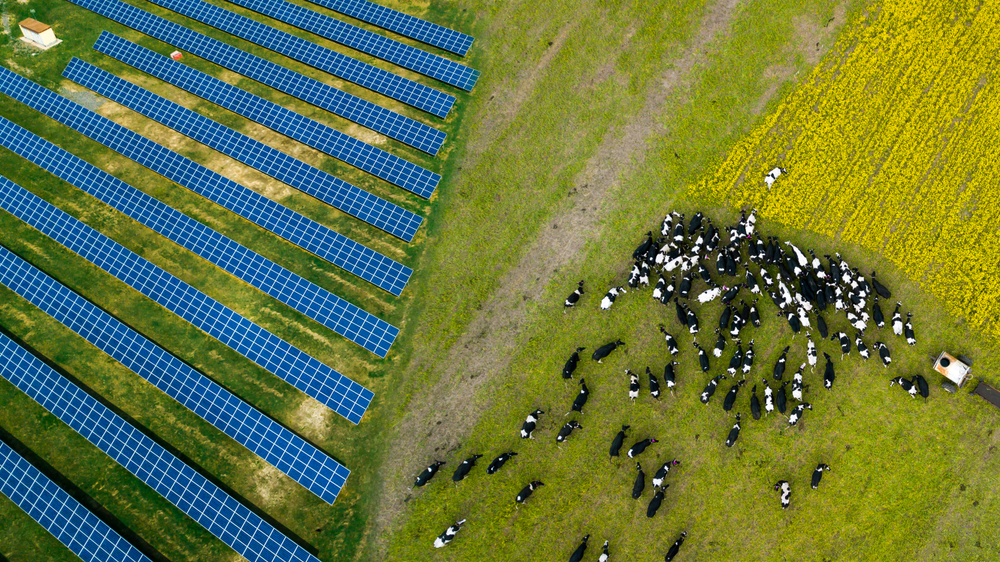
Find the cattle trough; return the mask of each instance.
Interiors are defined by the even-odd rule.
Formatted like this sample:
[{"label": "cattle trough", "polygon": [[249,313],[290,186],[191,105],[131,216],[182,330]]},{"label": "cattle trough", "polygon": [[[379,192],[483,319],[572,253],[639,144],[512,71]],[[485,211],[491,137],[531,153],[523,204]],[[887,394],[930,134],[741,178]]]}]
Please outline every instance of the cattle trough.
[{"label": "cattle trough", "polygon": [[942,383],[942,387],[949,392],[953,393],[964,386],[972,377],[971,372],[971,365],[972,361],[963,356],[956,357],[946,352],[942,352],[935,360],[933,367],[934,370],[943,375],[946,380]]}]

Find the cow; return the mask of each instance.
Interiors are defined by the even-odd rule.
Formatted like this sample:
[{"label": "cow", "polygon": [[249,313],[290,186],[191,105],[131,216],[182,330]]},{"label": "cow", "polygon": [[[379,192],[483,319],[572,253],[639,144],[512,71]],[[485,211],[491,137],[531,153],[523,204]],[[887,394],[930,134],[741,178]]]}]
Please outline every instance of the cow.
[{"label": "cow", "polygon": [[660,394],[660,387],[658,379],[648,366],[646,368],[646,372],[649,383],[649,388],[651,396],[655,399],[659,400]]},{"label": "cow", "polygon": [[654,300],[661,301],[666,287],[666,281],[661,273],[660,274],[652,292],[652,297]]},{"label": "cow", "polygon": [[857,349],[859,354],[864,360],[868,360],[870,358],[870,354],[868,349],[866,345],[862,339],[862,335],[860,332],[856,332],[855,337],[855,346]]},{"label": "cow", "polygon": [[906,340],[908,345],[912,346],[916,344],[915,334],[911,322],[912,313],[908,311],[906,321],[904,325],[904,332]]},{"label": "cow", "polygon": [[602,549],[602,553],[599,558],[597,562],[608,562],[609,558],[609,541],[605,539]]},{"label": "cow", "polygon": [[674,391],[675,381],[675,367],[680,364],[675,361],[671,361],[666,364],[664,370],[664,382],[667,387],[670,391],[672,395]]},{"label": "cow", "polygon": [[699,332],[699,326],[698,319],[694,311],[690,308],[686,308],[687,318],[687,324],[690,334],[695,335]]},{"label": "cow", "polygon": [[686,530],[680,534],[678,539],[674,542],[668,551],[665,557],[665,562],[672,562],[678,553],[687,535]]},{"label": "cow", "polygon": [[886,369],[892,361],[890,351],[886,345],[882,342],[876,341],[874,345]]},{"label": "cow", "polygon": [[883,285],[876,279],[876,273],[873,269],[871,276],[871,282],[876,293],[886,299],[891,298],[891,292]]},{"label": "cow", "polygon": [[675,217],[680,218],[683,220],[683,216],[675,212],[671,212],[666,215],[662,223],[661,230],[661,235],[665,237],[670,236],[673,230],[673,222]]},{"label": "cow", "polygon": [[919,374],[917,374],[912,377],[911,384],[918,388],[919,394],[926,400],[929,395],[929,387],[927,381]]},{"label": "cow", "polygon": [[453,525],[449,527],[440,535],[436,539],[434,543],[434,548],[442,548],[452,541],[461,527],[467,520],[464,519],[457,522]]},{"label": "cow", "polygon": [[704,304],[713,301],[720,296],[723,288],[710,281],[709,286],[711,287],[704,291],[697,296],[698,303]]},{"label": "cow", "polygon": [[[726,306],[720,316],[719,325],[718,330],[728,330],[730,325],[730,321],[734,313],[734,308],[731,306]],[[716,356],[721,356],[721,352],[720,355]]]},{"label": "cow", "polygon": [[581,543],[573,553],[569,559],[569,562],[582,562],[587,547],[587,543],[590,535],[585,535],[583,538]]},{"label": "cow", "polygon": [[686,308],[679,302],[679,298],[675,296],[674,300],[675,308],[675,312],[679,322],[683,326],[687,327],[687,315]]},{"label": "cow", "polygon": [[725,379],[725,375],[720,374],[710,380],[701,394],[700,399],[703,404],[708,404],[711,397],[714,393],[717,387],[719,380]]},{"label": "cow", "polygon": [[804,362],[800,366],[797,372],[793,375],[792,384],[792,395],[793,399],[802,402],[803,382],[803,372],[806,365]]},{"label": "cow", "polygon": [[641,467],[641,464],[637,462],[636,464],[637,474],[633,484],[632,493],[632,498],[636,500],[640,498],[645,486],[645,475]]},{"label": "cow", "polygon": [[[828,338],[829,334],[827,325],[824,319],[821,315],[817,313],[817,328],[819,332],[821,337],[824,339]],[[821,292],[818,294],[822,294],[822,290]]]},{"label": "cow", "polygon": [[787,401],[786,396],[786,391],[785,389],[788,383],[786,380],[778,389],[775,395],[775,404],[779,413],[784,414],[786,410]]},{"label": "cow", "polygon": [[582,414],[582,409],[586,403],[589,397],[589,390],[585,383],[585,379],[581,378],[579,382],[580,390],[572,404],[571,411],[566,414],[567,415],[574,411],[578,412]]},{"label": "cow", "polygon": [[579,361],[580,357],[579,353],[585,350],[585,347],[578,347],[572,354],[564,365],[562,372],[562,378],[567,380],[571,379]]},{"label": "cow", "polygon": [[754,341],[752,338],[743,357],[742,366],[742,373],[744,376],[749,373],[752,368],[754,359]]},{"label": "cow", "polygon": [[903,335],[903,324],[901,316],[899,309],[901,305],[901,302],[897,301],[895,310],[892,317],[892,328],[895,335],[899,336]]},{"label": "cow", "polygon": [[900,376],[898,376],[891,379],[889,385],[890,389],[894,384],[899,384],[903,390],[907,392],[911,397],[911,398],[915,398],[919,391],[918,387],[908,380]]},{"label": "cow", "polygon": [[456,469],[453,474],[452,479],[456,483],[465,479],[475,464],[477,460],[484,455],[479,454],[475,454],[463,461]]},{"label": "cow", "polygon": [[702,372],[708,372],[710,368],[710,365],[708,356],[704,349],[696,342],[694,342],[694,346],[698,349],[699,353],[699,362]]},{"label": "cow", "polygon": [[629,377],[629,390],[628,395],[630,400],[634,403],[636,398],[638,398],[639,392],[640,390],[639,377],[628,369],[626,369],[625,372]]},{"label": "cow", "polygon": [[730,361],[727,369],[727,373],[732,377],[742,365],[743,357],[742,347],[741,342],[737,341],[737,347]]},{"label": "cow", "polygon": [[677,292],[679,297],[687,299],[689,296],[692,285],[692,275],[689,273],[683,276],[680,282],[679,287]]},{"label": "cow", "polygon": [[713,354],[717,358],[721,356],[726,346],[726,340],[724,336],[718,327],[715,331],[718,337],[714,347]]},{"label": "cow", "polygon": [[[800,333],[802,325],[800,320],[798,316],[793,312],[789,312],[785,316],[788,323],[794,334]],[[779,311],[778,316],[784,316]]]},{"label": "cow", "polygon": [[644,261],[640,266],[640,272],[638,282],[639,286],[644,287],[649,286],[650,267],[648,263]]},{"label": "cow", "polygon": [[576,421],[570,421],[565,424],[560,430],[557,435],[556,440],[559,444],[560,443],[564,442],[570,435],[574,429],[583,429],[582,425],[581,425]]},{"label": "cow", "polygon": [[666,485],[661,488],[656,489],[655,493],[648,506],[646,514],[648,518],[653,518],[660,507],[664,496],[664,490],[670,486]]},{"label": "cow", "polygon": [[520,490],[514,501],[519,504],[523,504],[533,493],[535,489],[539,487],[545,485],[540,481],[533,481]]},{"label": "cow", "polygon": [[703,215],[701,212],[697,212],[691,220],[688,226],[688,235],[692,235],[696,231],[702,226]]},{"label": "cow", "polygon": [[606,358],[619,347],[626,345],[621,339],[618,339],[613,342],[608,343],[599,347],[592,355],[592,360],[602,363],[603,359]]},{"label": "cow", "polygon": [[520,431],[520,436],[523,440],[527,438],[534,439],[532,433],[536,427],[538,419],[538,417],[544,413],[541,409],[536,409],[536,410],[528,414],[524,422]]},{"label": "cow", "polygon": [[766,379],[762,379],[764,387],[764,399],[765,401],[764,406],[766,415],[774,410],[773,393],[772,389],[768,385]]},{"label": "cow", "polygon": [[509,452],[503,453],[494,459],[487,468],[487,474],[490,475],[495,474],[499,469],[503,467],[505,463],[513,457],[518,455],[518,453],[511,451]]},{"label": "cow", "polygon": [[739,388],[745,384],[746,380],[741,380],[733,385],[725,397],[723,407],[725,412],[729,412],[732,408],[735,403],[737,396]]},{"label": "cow", "polygon": [[786,346],[783,350],[781,355],[775,365],[773,371],[773,376],[775,380],[781,380],[785,371],[786,361],[787,354],[791,346]]},{"label": "cow", "polygon": [[634,251],[632,255],[632,259],[640,259],[644,257],[648,251],[653,245],[652,232],[650,231],[646,233],[647,239],[638,246]]},{"label": "cow", "polygon": [[760,402],[756,394],[756,384],[752,388],[751,393],[750,404],[751,414],[754,420],[759,420],[761,417],[761,409]]},{"label": "cow", "polygon": [[430,465],[417,476],[415,480],[415,487],[422,487],[428,483],[436,474],[441,466],[446,463],[443,461],[436,461]]},{"label": "cow", "polygon": [[732,447],[738,439],[741,428],[740,422],[741,418],[741,414],[737,412],[735,423],[728,435],[725,445],[728,447]]},{"label": "cow", "polygon": [[875,322],[876,326],[880,328],[884,327],[885,323],[884,315],[882,310],[878,302],[878,298],[877,295],[874,299],[872,310],[872,315]]},{"label": "cow", "polygon": [[751,305],[750,310],[750,321],[754,327],[759,328],[761,324],[760,315],[756,305],[759,299],[755,299]]},{"label": "cow", "polygon": [[811,478],[811,485],[812,489],[818,489],[822,476],[824,471],[830,471],[830,466],[825,464],[821,463],[817,465],[817,466]]},{"label": "cow", "polygon": [[606,294],[601,301],[600,306],[601,310],[609,310],[619,295],[627,293],[627,291],[624,287],[620,286],[611,288]]},{"label": "cow", "polygon": [[674,337],[668,332],[663,324],[660,324],[659,327],[660,332],[665,335],[665,340],[667,344],[668,350],[672,356],[678,355],[679,349],[676,341]]},{"label": "cow", "polygon": [[574,307],[584,293],[583,286],[584,288],[584,281],[582,280],[578,282],[578,286],[576,290],[567,297],[564,302],[564,308]]},{"label": "cow", "polygon": [[622,447],[624,439],[626,436],[626,431],[631,427],[628,425],[622,425],[621,429],[614,438],[610,447],[610,457],[618,457],[621,446]]},{"label": "cow", "polygon": [[833,383],[835,379],[835,372],[831,357],[826,353],[824,351],[824,356],[826,360],[824,375],[824,387],[828,390],[832,388]]},{"label": "cow", "polygon": [[782,509],[787,509],[790,504],[791,491],[789,482],[785,480],[779,480],[773,487],[775,491],[781,491],[780,501]]},{"label": "cow", "polygon": [[795,426],[800,421],[805,410],[807,409],[811,410],[812,408],[811,404],[803,402],[797,406],[793,409],[789,417],[789,426]]},{"label": "cow", "polygon": [[659,487],[663,486],[663,481],[669,472],[671,468],[680,464],[680,460],[674,460],[665,462],[657,471],[652,480],[653,487]]},{"label": "cow", "polygon": [[652,444],[657,443],[657,440],[653,438],[648,438],[635,443],[628,451],[626,455],[630,458],[634,458],[640,454],[644,452],[647,447]]}]

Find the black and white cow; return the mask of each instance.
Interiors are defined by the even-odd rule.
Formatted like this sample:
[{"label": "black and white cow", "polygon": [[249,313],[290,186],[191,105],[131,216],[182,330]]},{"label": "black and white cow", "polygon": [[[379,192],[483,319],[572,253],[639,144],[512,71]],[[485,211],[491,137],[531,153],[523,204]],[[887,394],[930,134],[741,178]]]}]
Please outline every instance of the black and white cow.
[{"label": "black and white cow", "polygon": [[831,341],[839,341],[841,347],[842,353],[842,359],[848,354],[850,353],[851,347],[851,342],[849,337],[846,333],[841,331],[830,335]]},{"label": "black and white cow", "polygon": [[655,399],[659,400],[660,394],[660,385],[658,380],[655,374],[654,374],[647,365],[646,370],[647,378],[649,382],[649,388],[651,396]]},{"label": "black and white cow", "polygon": [[777,409],[779,413],[784,414],[786,410],[787,402],[786,391],[787,381],[784,381],[775,394],[775,404]]},{"label": "black and white cow", "polygon": [[536,408],[536,410],[528,414],[524,422],[520,431],[520,437],[524,439],[528,438],[533,439],[532,433],[536,427],[539,416],[545,413],[541,410]]},{"label": "black and white cow", "polygon": [[665,489],[669,487],[669,484],[660,488],[654,487],[655,491],[654,495],[649,504],[646,511],[647,518],[653,518],[660,507],[661,507]]},{"label": "black and white cow", "polygon": [[650,283],[649,279],[650,275],[650,266],[648,262],[643,261],[640,266],[640,273],[638,282],[640,287],[647,287]]},{"label": "black and white cow", "polygon": [[719,380],[725,379],[725,375],[720,374],[710,380],[701,394],[700,399],[703,404],[708,404],[712,395],[713,395],[716,390]]},{"label": "black and white cow", "polygon": [[781,380],[786,366],[787,354],[791,346],[786,346],[783,350],[781,355],[775,365],[773,371],[773,376],[775,380]]},{"label": "black and white cow", "polygon": [[679,297],[687,299],[689,296],[693,281],[693,277],[691,273],[688,273],[683,276],[680,282],[679,287],[677,292]]},{"label": "black and white cow", "polygon": [[608,343],[599,347],[592,355],[592,360],[596,361],[600,363],[619,347],[626,345],[621,339],[618,339],[613,342]]},{"label": "black and white cow", "polygon": [[780,480],[773,487],[775,491],[780,491],[781,493],[780,499],[782,508],[787,509],[790,504],[791,490],[789,481],[784,480]]},{"label": "black and white cow", "polygon": [[698,319],[695,313],[692,309],[686,307],[687,320],[687,324],[689,331],[690,335],[696,335],[699,330],[699,326]]},{"label": "black and white cow", "polygon": [[559,444],[560,443],[564,442],[570,435],[574,429],[582,429],[583,427],[578,422],[574,420],[566,423],[560,430],[557,435],[556,440]]},{"label": "black and white cow", "polygon": [[421,487],[427,484],[437,473],[440,467],[446,463],[443,461],[436,461],[430,465],[417,476],[415,480],[415,487]]},{"label": "black and white cow", "polygon": [[884,314],[878,302],[878,298],[877,295],[874,299],[872,310],[872,315],[876,325],[879,328],[883,328],[885,324]]},{"label": "black and white cow", "polygon": [[572,405],[570,413],[574,411],[578,412],[582,414],[582,409],[586,403],[589,397],[589,390],[585,383],[585,379],[581,378],[579,382],[580,390],[577,394]]},{"label": "black and white cow", "polygon": [[895,310],[892,317],[892,328],[895,335],[899,336],[903,335],[903,324],[901,315],[899,311],[900,305],[901,307],[901,302],[897,301]]},{"label": "black and white cow", "polygon": [[602,553],[599,558],[597,562],[608,562],[609,558],[609,541],[605,539],[602,549]]},{"label": "black and white cow", "polygon": [[919,374],[917,374],[912,377],[911,383],[918,388],[919,393],[922,397],[926,399],[929,395],[929,387],[927,381]]},{"label": "black and white cow", "polygon": [[662,487],[664,480],[671,468],[680,464],[679,460],[674,459],[674,460],[665,462],[657,471],[654,475],[652,481],[653,487]]},{"label": "black and white cow", "polygon": [[752,368],[754,360],[754,341],[752,338],[749,343],[747,351],[744,354],[742,364],[742,373],[744,377],[749,373]]},{"label": "black and white cow", "polygon": [[484,455],[479,454],[474,454],[474,455],[464,460],[456,469],[453,474],[452,479],[455,483],[464,480],[474,466],[477,460]]},{"label": "black and white cow", "polygon": [[620,286],[611,288],[606,294],[601,301],[600,306],[602,310],[609,310],[619,295],[627,293],[627,291],[624,287]]},{"label": "black and white cow", "polygon": [[828,354],[824,352],[824,356],[826,360],[826,364],[824,374],[824,387],[829,390],[832,386],[835,380],[835,370],[831,358]]},{"label": "black and white cow", "polygon": [[737,412],[735,423],[728,435],[727,439],[725,443],[727,447],[732,447],[738,439],[740,433],[741,427],[740,422],[741,418],[741,414]]},{"label": "black and white cow", "polygon": [[812,408],[811,404],[804,402],[794,408],[791,413],[789,417],[789,425],[794,426],[800,421],[805,410],[807,409],[811,410]]},{"label": "black and white cow", "polygon": [[870,357],[870,353],[867,347],[862,338],[862,334],[860,332],[856,332],[855,337],[855,346],[857,349],[859,354],[864,360],[868,360]]},{"label": "black and white cow", "polygon": [[732,356],[727,369],[727,373],[732,377],[742,365],[743,357],[742,344],[738,340],[736,350],[734,351],[734,355]]},{"label": "black and white cow", "polygon": [[662,274],[660,274],[652,292],[652,297],[654,300],[661,301],[664,291],[666,287],[666,281]]},{"label": "black and white cow", "polygon": [[889,349],[883,342],[877,341],[874,345],[886,369],[892,361],[890,351]]},{"label": "black and white cow", "polygon": [[792,381],[792,398],[800,402],[802,401],[803,391],[803,372],[806,365],[804,362],[793,376]]},{"label": "black and white cow", "polygon": [[688,226],[688,235],[691,235],[701,227],[704,216],[701,212],[697,212],[691,220]]},{"label": "black and white cow", "polygon": [[502,468],[512,457],[517,456],[518,453],[511,451],[509,452],[503,453],[494,459],[487,468],[487,474],[490,475],[494,474]]},{"label": "black and white cow", "polygon": [[907,392],[911,397],[911,398],[915,398],[919,391],[918,387],[908,380],[900,376],[898,376],[891,379],[889,385],[890,389],[894,384],[899,384],[903,390]]},{"label": "black and white cow", "polygon": [[590,535],[585,535],[583,538],[581,543],[573,553],[569,559],[569,562],[582,562],[587,547],[587,543]]},{"label": "black and white cow", "polygon": [[915,345],[916,343],[915,335],[911,321],[912,313],[908,311],[906,321],[904,325],[904,333],[907,343],[911,346]]},{"label": "black and white cow", "polygon": [[680,534],[678,539],[674,542],[668,551],[665,557],[665,562],[672,562],[678,553],[687,535],[686,530]]},{"label": "black and white cow", "polygon": [[710,368],[709,359],[707,354],[703,348],[696,342],[692,344],[698,349],[699,353],[699,362],[702,372],[707,372]]},{"label": "black and white cow", "polygon": [[641,467],[641,464],[637,462],[636,464],[637,474],[633,484],[632,493],[632,498],[636,500],[640,498],[645,486],[645,475]]},{"label": "black and white cow", "polygon": [[663,324],[660,324],[659,327],[660,332],[664,335],[668,350],[672,356],[678,355],[679,349],[676,341],[674,337],[668,332]]},{"label": "black and white cow", "polygon": [[723,288],[718,286],[713,282],[709,280],[709,288],[696,296],[699,303],[703,304],[714,301],[716,299],[721,295]]},{"label": "black and white cow", "polygon": [[610,447],[610,457],[618,457],[620,449],[623,445],[624,439],[626,436],[626,431],[631,427],[628,425],[622,425],[621,429],[614,438]]},{"label": "black and white cow", "polygon": [[761,323],[760,315],[756,305],[759,299],[755,299],[751,305],[750,310],[750,319],[751,323],[754,327],[759,328]]},{"label": "black and white cow", "polygon": [[737,396],[739,388],[745,384],[746,380],[741,380],[733,385],[725,397],[723,407],[725,412],[729,412],[733,407],[735,403]]},{"label": "black and white cow", "polygon": [[807,361],[811,367],[815,366],[817,362],[817,348],[815,344],[811,338],[811,334],[807,332],[806,336],[807,342]]},{"label": "black and white cow", "polygon": [[730,306],[726,306],[723,311],[720,317],[718,328],[720,330],[728,330],[730,326],[730,322],[734,313],[734,307]]},{"label": "black and white cow", "polygon": [[572,379],[572,376],[576,369],[580,358],[579,352],[586,350],[586,347],[578,347],[571,355],[564,365],[562,372],[562,379]]},{"label": "black and white cow", "polygon": [[756,385],[754,385],[751,391],[750,406],[751,414],[754,420],[759,420],[761,417],[761,407],[760,402],[756,394]]},{"label": "black and white cow", "polygon": [[828,472],[830,469],[829,465],[821,463],[817,465],[817,466],[811,478],[811,485],[812,489],[818,489],[824,471]]},{"label": "black and white cow", "polygon": [[634,458],[640,454],[644,452],[647,447],[652,444],[657,443],[657,440],[653,438],[648,438],[635,443],[628,451],[626,455],[630,458]]},{"label": "black and white cow", "polygon": [[564,302],[564,308],[574,307],[584,293],[584,281],[582,280],[578,282],[578,286],[576,290],[567,297]]},{"label": "black and white cow", "polygon": [[636,374],[632,372],[628,369],[626,369],[625,372],[629,377],[629,388],[628,395],[630,400],[634,403],[636,398],[638,398],[640,389],[639,378]]},{"label": "black and white cow", "polygon": [[461,527],[467,520],[464,519],[457,522],[453,525],[449,527],[440,535],[434,540],[434,548],[442,548],[452,541]]},{"label": "black and white cow", "polygon": [[539,487],[545,485],[540,481],[533,481],[520,490],[514,501],[519,504],[523,504],[533,493],[535,489]]},{"label": "black and white cow", "polygon": [[765,414],[768,414],[774,410],[773,391],[768,385],[766,379],[762,379],[764,387],[764,404]]},{"label": "black and white cow", "polygon": [[716,328],[717,340],[713,351],[713,355],[717,358],[721,356],[726,346],[726,341],[725,337],[721,332],[719,328]]},{"label": "black and white cow", "polygon": [[667,387],[669,391],[673,394],[674,390],[675,383],[675,367],[680,364],[675,361],[671,361],[666,364],[664,370],[664,383]]},{"label": "black and white cow", "polygon": [[675,218],[681,218],[683,221],[683,216],[675,212],[671,212],[666,215],[662,223],[661,230],[661,235],[665,237],[672,235],[673,230],[673,226]]}]

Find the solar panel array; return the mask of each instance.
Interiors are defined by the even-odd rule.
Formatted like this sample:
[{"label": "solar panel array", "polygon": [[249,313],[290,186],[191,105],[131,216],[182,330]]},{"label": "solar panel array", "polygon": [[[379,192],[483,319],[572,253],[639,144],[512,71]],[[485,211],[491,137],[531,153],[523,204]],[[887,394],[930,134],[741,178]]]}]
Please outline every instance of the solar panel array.
[{"label": "solar panel array", "polygon": [[407,104],[442,118],[447,116],[455,102],[455,97],[365,63],[249,18],[200,0],[149,0],[150,2],[221,30],[343,79],[365,87],[390,98]]},{"label": "solar panel array", "polygon": [[[413,270],[346,237],[153,142],[0,66],[0,91],[13,98],[72,128],[183,186],[221,205],[266,229],[397,296],[401,293]],[[401,237],[407,240],[412,238],[416,224],[404,227]]]},{"label": "solar panel array", "polygon": [[353,422],[357,424],[371,400],[373,393],[198,290],[40,198],[9,181],[0,182],[0,206],[40,231],[252,361]]},{"label": "solar panel array", "polygon": [[68,0],[75,4],[235,72],[364,126],[389,137],[431,154],[437,154],[446,136],[443,132],[404,116],[273,63],[154,15],[118,0]]},{"label": "solar panel array", "polygon": [[385,357],[399,332],[397,328],[310,282],[135,188],[7,120],[0,116],[0,144],[218,266],[381,357]]},{"label": "solar panel array", "polygon": [[233,3],[368,54],[468,91],[472,90],[479,76],[479,71],[437,55],[432,54],[397,41],[283,0],[228,0]]},{"label": "solar panel array", "polygon": [[381,223],[409,223],[422,220],[419,216],[409,211],[232,129],[74,57],[63,73],[64,77],[74,81],[110,99],[237,160],[348,214],[369,222],[369,217],[379,217]]},{"label": "solar panel array", "polygon": [[[0,333],[0,374],[118,463],[250,562],[319,562],[318,560],[236,500],[88,394]],[[122,558],[108,556],[94,559],[99,561],[140,560],[145,558]],[[9,455],[4,445],[0,442],[0,458]],[[0,481],[7,480],[4,471],[0,469]],[[80,537],[80,529],[73,537]],[[0,254],[7,251],[0,248]]]},{"label": "solar panel array", "polygon": [[441,176],[389,153],[236,87],[105,31],[94,45],[94,49],[227,109],[270,128],[387,181],[424,197],[429,197],[440,181]]},{"label": "solar panel array", "polygon": [[[0,493],[7,497],[81,559],[86,562],[148,562],[150,560],[91,512],[43,474],[6,444],[0,441]],[[8,356],[5,343],[12,341],[0,334],[0,347],[4,352],[0,357],[0,363],[9,363],[15,358]]]},{"label": "solar panel array", "polygon": [[474,40],[473,37],[386,7],[364,0],[308,0],[313,3],[405,36],[465,57]]},{"label": "solar panel array", "polygon": [[46,313],[227,435],[329,503],[333,503],[351,472],[328,456],[188,365],[4,248],[0,246],[0,283]]}]

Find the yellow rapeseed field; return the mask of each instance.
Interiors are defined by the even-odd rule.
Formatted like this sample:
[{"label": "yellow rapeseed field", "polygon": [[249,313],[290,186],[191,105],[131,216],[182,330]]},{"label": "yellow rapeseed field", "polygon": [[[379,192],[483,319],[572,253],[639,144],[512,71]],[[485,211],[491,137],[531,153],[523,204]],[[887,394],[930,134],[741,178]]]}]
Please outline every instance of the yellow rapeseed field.
[{"label": "yellow rapeseed field", "polygon": [[[759,208],[760,216],[860,245],[892,260],[908,275],[995,339],[1000,339],[1000,96],[997,86],[997,56],[1000,45],[1000,3],[929,0],[878,3],[850,24],[833,49],[811,75],[730,153],[719,169],[691,188],[700,198]],[[769,191],[762,177],[777,164],[788,170]]]}]

